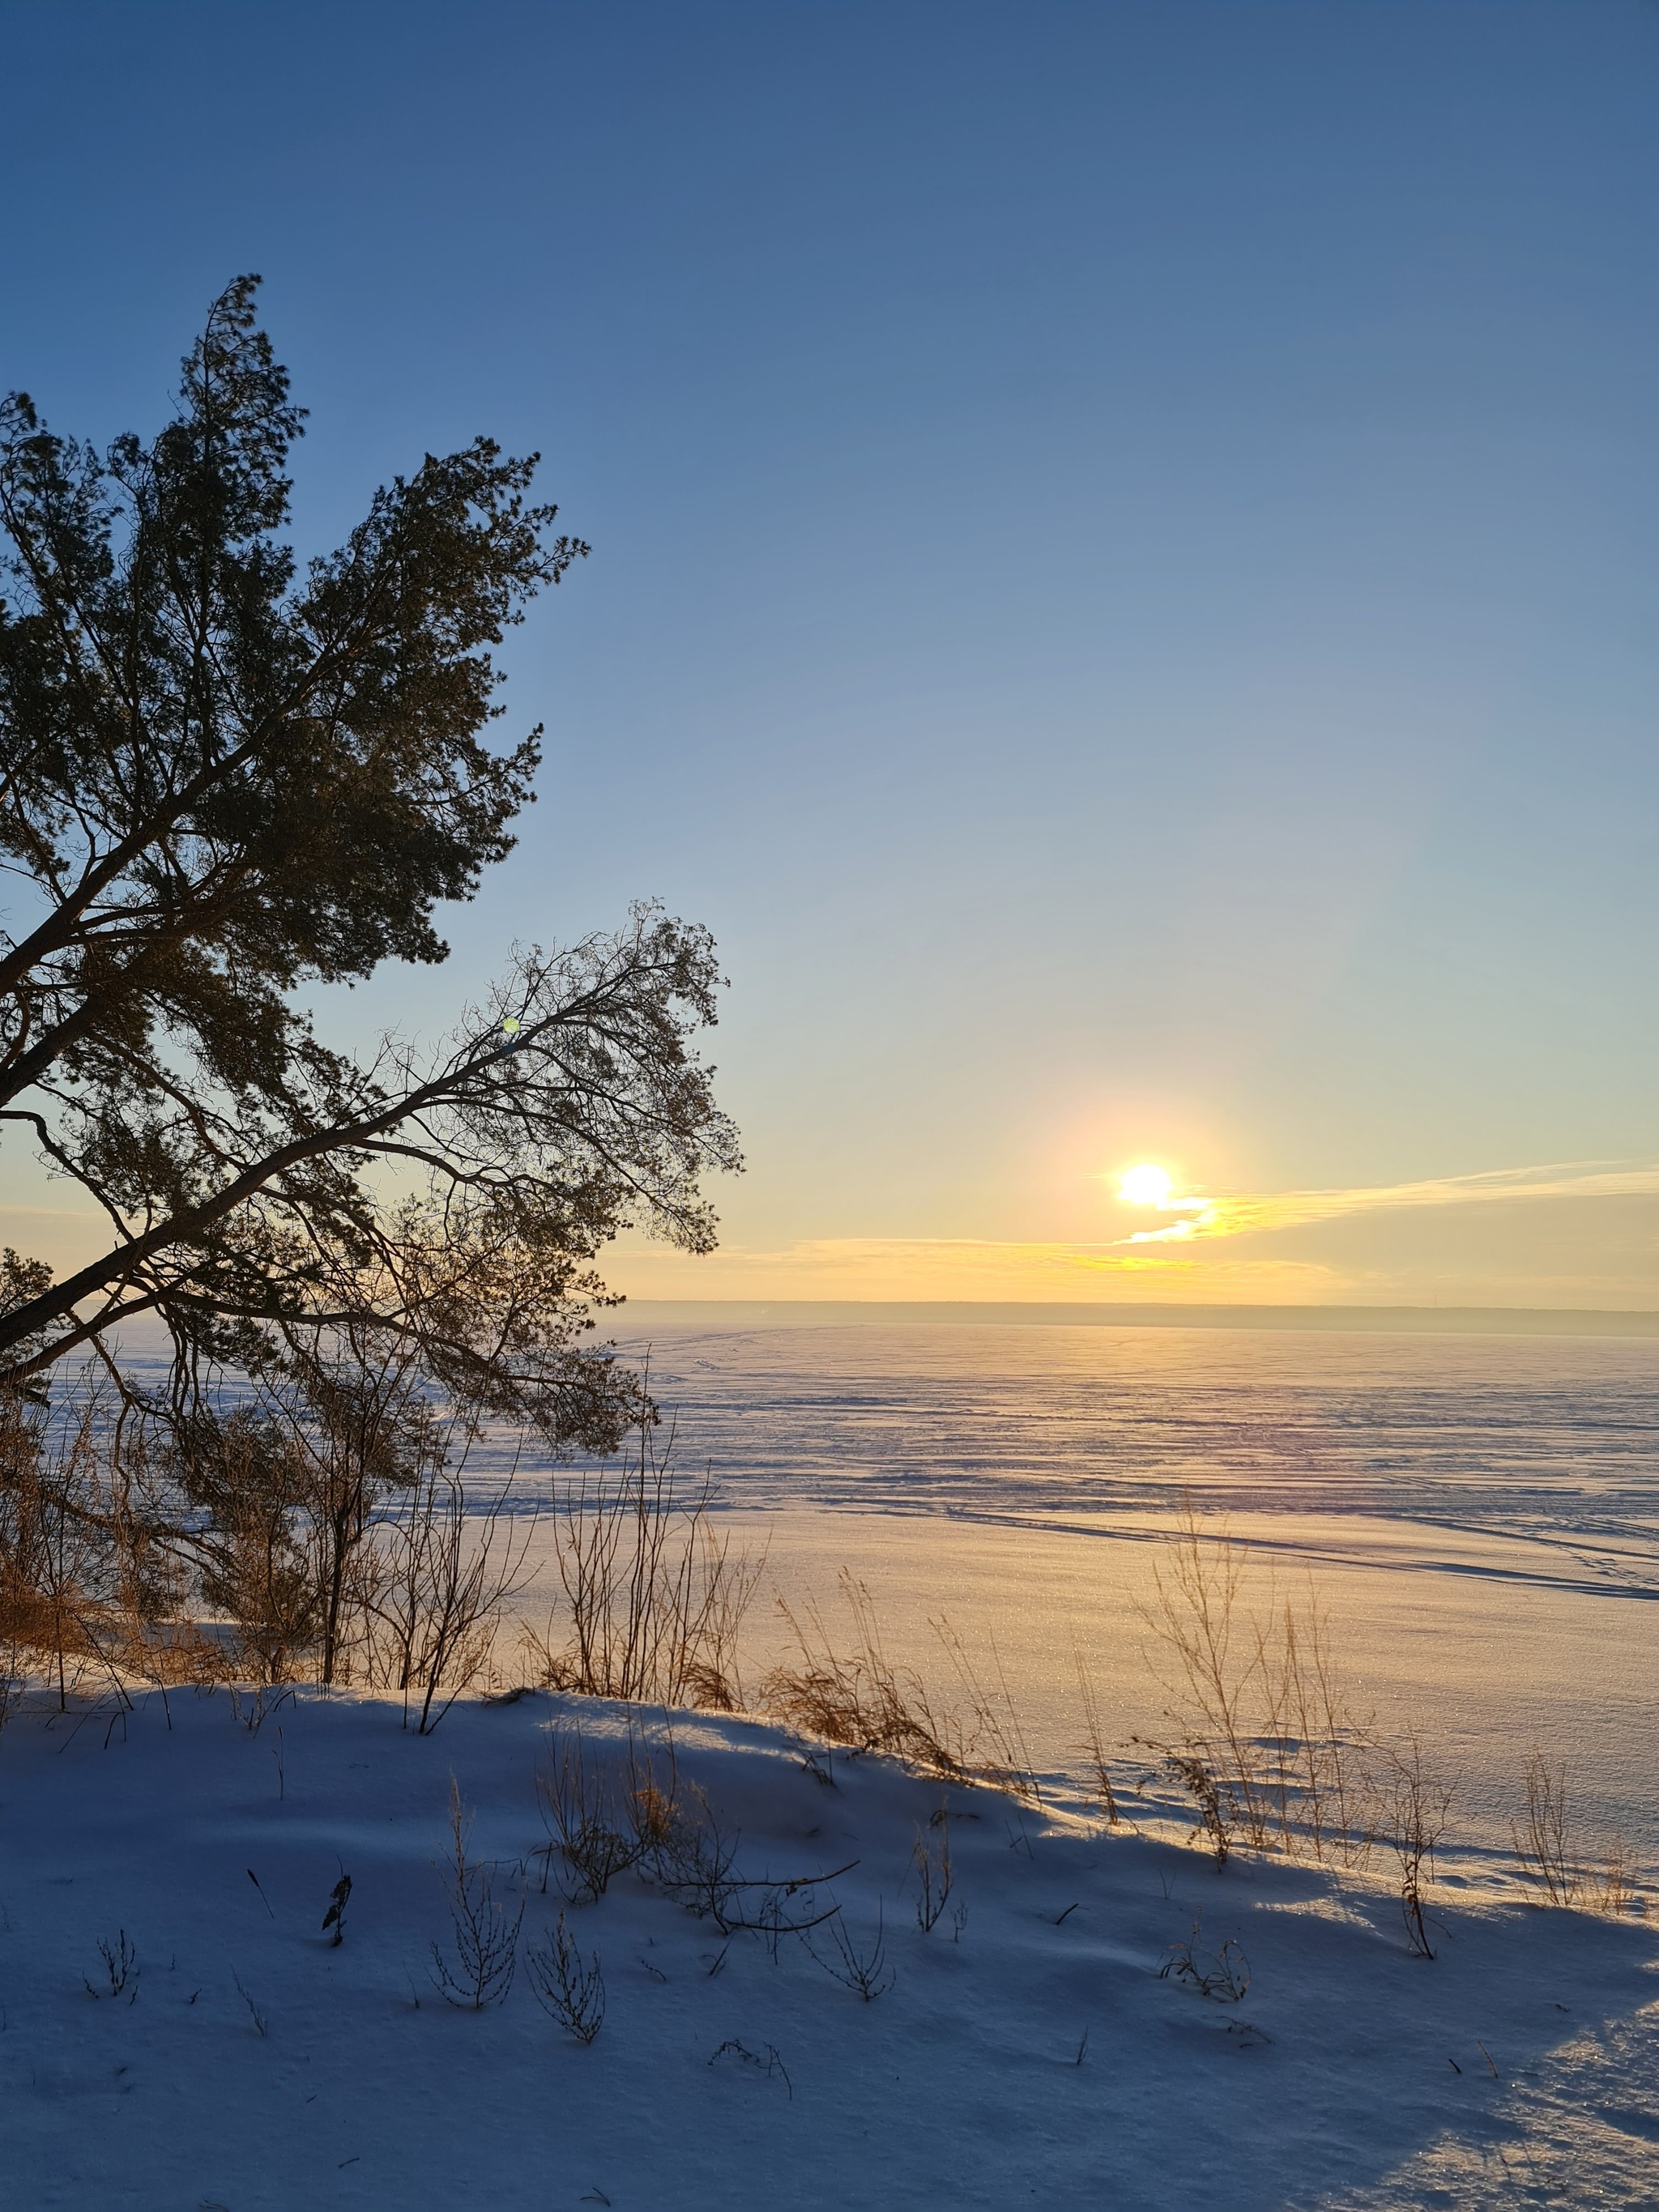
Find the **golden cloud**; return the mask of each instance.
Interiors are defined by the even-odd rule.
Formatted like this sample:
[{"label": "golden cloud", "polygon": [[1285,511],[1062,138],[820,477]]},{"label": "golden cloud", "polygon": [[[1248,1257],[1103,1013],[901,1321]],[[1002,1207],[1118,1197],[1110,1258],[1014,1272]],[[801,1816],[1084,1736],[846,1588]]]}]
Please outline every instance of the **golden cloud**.
[{"label": "golden cloud", "polygon": [[1659,1195],[1659,1164],[1593,1162],[1501,1170],[1393,1185],[1255,1194],[1192,1193],[1172,1196],[1158,1210],[1180,1212],[1181,1218],[1165,1228],[1136,1231],[1121,1243],[1129,1245],[1224,1237],[1249,1232],[1268,1233],[1375,1211],[1545,1200]]}]

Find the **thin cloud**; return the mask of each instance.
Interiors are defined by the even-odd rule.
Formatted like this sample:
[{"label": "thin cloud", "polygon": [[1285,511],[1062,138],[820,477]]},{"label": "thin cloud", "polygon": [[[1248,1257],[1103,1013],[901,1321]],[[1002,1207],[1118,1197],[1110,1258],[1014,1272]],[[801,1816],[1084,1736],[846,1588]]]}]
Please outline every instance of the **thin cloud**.
[{"label": "thin cloud", "polygon": [[1173,1195],[1159,1211],[1179,1212],[1181,1218],[1161,1229],[1139,1231],[1120,1242],[1125,1245],[1182,1242],[1281,1231],[1370,1212],[1550,1199],[1659,1195],[1659,1164],[1590,1162],[1502,1170],[1393,1185],[1256,1194],[1239,1194]]}]

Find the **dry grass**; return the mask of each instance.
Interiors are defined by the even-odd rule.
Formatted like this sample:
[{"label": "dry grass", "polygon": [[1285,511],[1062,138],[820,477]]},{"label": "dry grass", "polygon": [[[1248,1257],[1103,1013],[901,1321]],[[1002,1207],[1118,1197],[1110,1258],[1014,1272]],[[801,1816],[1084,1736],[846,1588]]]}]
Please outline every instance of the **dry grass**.
[{"label": "dry grass", "polygon": [[918,1674],[890,1660],[868,1586],[843,1569],[839,1583],[849,1633],[841,1642],[831,1633],[815,1600],[794,1608],[780,1597],[777,1608],[793,1632],[794,1657],[774,1668],[761,1686],[762,1707],[804,1735],[823,1742],[899,1758],[922,1772],[944,1779],[983,1782],[1035,1803],[1041,1792],[994,1638],[988,1647],[996,1687],[988,1689],[956,1629],[942,1616],[928,1623],[956,1679],[957,1701],[950,1707],[938,1704]]},{"label": "dry grass", "polygon": [[1235,1839],[1253,1848],[1361,1864],[1373,1847],[1381,1809],[1375,1739],[1348,1708],[1334,1659],[1329,1620],[1311,1586],[1301,1605],[1268,1588],[1266,1603],[1255,1612],[1245,1605],[1246,1558],[1224,1528],[1206,1528],[1186,1500],[1176,1530],[1152,1566],[1153,1599],[1142,1613],[1153,1638],[1154,1668],[1171,1701],[1172,1736],[1153,1745],[1194,1801],[1210,1845],[1223,1860]]},{"label": "dry grass", "polygon": [[919,1677],[889,1661],[869,1589],[844,1569],[839,1583],[851,1630],[848,1649],[838,1650],[815,1600],[809,1600],[796,1611],[780,1597],[776,1605],[793,1635],[796,1657],[774,1668],[761,1686],[762,1707],[803,1734],[829,1743],[899,1757],[927,1773],[956,1780],[968,1779],[970,1761],[963,1731],[952,1717],[937,1711]]},{"label": "dry grass", "polygon": [[1563,1908],[1578,1903],[1583,1886],[1572,1838],[1566,1770],[1564,1763],[1553,1767],[1536,1748],[1528,1756],[1523,1776],[1524,1807],[1523,1820],[1511,1829],[1522,1878],[1534,1889],[1541,1902]]},{"label": "dry grass", "polygon": [[1082,1750],[1094,1796],[1110,1827],[1121,1826],[1122,1817],[1112,1778],[1096,1688],[1074,1633],[1073,1656],[1085,1733]]},{"label": "dry grass", "polygon": [[969,1717],[965,1729],[957,1723],[957,1734],[966,1735],[968,1768],[976,1780],[1005,1790],[1026,1803],[1041,1803],[1042,1793],[993,1630],[987,1632],[988,1659],[995,1678],[995,1690],[986,1689],[959,1635],[945,1616],[930,1619],[929,1626],[949,1661]]},{"label": "dry grass", "polygon": [[1603,1851],[1599,1865],[1586,1887],[1586,1900],[1593,1910],[1616,1917],[1630,1911],[1645,1911],[1645,1903],[1637,1886],[1633,1857],[1627,1838],[1619,1834]]},{"label": "dry grass", "polygon": [[1603,1850],[1599,1863],[1590,1863],[1581,1838],[1568,1769],[1565,1760],[1553,1765],[1536,1747],[1529,1753],[1522,1775],[1523,1809],[1511,1832],[1519,1872],[1538,1903],[1559,1908],[1582,1907],[1616,1917],[1640,1905],[1632,1855],[1627,1841],[1619,1835]]}]

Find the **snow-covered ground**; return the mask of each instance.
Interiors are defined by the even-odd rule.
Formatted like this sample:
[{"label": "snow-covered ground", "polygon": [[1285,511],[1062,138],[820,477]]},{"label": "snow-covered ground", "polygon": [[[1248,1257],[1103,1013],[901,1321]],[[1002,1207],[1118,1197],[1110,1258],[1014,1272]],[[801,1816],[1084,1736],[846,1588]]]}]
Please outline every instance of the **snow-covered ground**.
[{"label": "snow-covered ground", "polygon": [[[1659,2202],[1659,1933],[1648,1921],[1536,1909],[1499,1880],[1462,1870],[1432,1896],[1433,1962],[1408,1950],[1388,1865],[1349,1874],[1238,1857],[1224,1870],[1164,1834],[1105,1833],[1095,1822],[837,1754],[823,1783],[772,1726],[682,1716],[672,1723],[680,1792],[739,1838],[737,1872],[771,1882],[835,1873],[789,1906],[840,1905],[848,1942],[866,1954],[880,1928],[890,1984],[866,2003],[791,1936],[726,1935],[638,1872],[622,1873],[599,1902],[562,1908],[605,1984],[604,2026],[585,2048],[542,2011],[525,1964],[499,2008],[454,2009],[434,1985],[431,1945],[452,1941],[442,1872],[452,1777],[474,1820],[471,1845],[532,1947],[546,1945],[562,1901],[541,1889],[536,1769],[572,1701],[461,1702],[422,1740],[384,1702],[301,1695],[251,1727],[223,1692],[144,1696],[127,1720],[25,1712],[0,1737],[0,2202],[83,2212],[312,2212],[314,2207],[618,2208],[1095,2207],[1651,2206]],[[945,1805],[955,1889],[933,1932],[920,1929],[912,1848]],[[1205,1969],[1229,1941],[1249,1959],[1249,1990],[1228,2002],[1159,1971],[1183,1940]],[[586,1707],[589,1761],[623,1759],[623,1716]],[[335,1884],[352,1877],[343,1943],[334,1948],[321,1925]],[[118,1955],[124,1934],[137,1962],[116,1996],[98,1946]],[[822,1959],[838,1958],[825,1922],[811,1936]],[[665,1776],[661,1715],[647,1728]]]}]

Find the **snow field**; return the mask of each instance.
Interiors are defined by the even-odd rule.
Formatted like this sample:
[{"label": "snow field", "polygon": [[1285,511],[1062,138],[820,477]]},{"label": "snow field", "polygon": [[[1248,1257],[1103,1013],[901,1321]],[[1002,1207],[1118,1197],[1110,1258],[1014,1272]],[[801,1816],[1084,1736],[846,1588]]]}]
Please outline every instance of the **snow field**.
[{"label": "snow field", "polygon": [[[1238,1858],[1222,1873],[1193,1849],[836,1753],[826,1784],[771,1725],[541,1698],[458,1704],[432,1737],[413,1736],[383,1700],[302,1694],[242,1726],[228,1694],[146,1696],[128,1719],[24,1712],[0,1738],[0,2202],[83,2212],[294,2212],[332,2207],[661,2208],[1111,2206],[1115,2208],[1659,2203],[1659,1943],[1648,1923],[1535,1910],[1466,1878],[1434,1893],[1437,1960],[1412,1957],[1388,1878]],[[866,2003],[793,1939],[721,1931],[634,1871],[580,1907],[540,1887],[544,1830],[533,1779],[553,1725],[580,1714],[589,1763],[624,1770],[629,1721],[673,1745],[679,1785],[739,1837],[737,1872],[778,1882],[858,1863],[806,1895],[841,1905],[848,1942],[866,1954],[880,1926],[891,1986]],[[586,2048],[544,2014],[522,1966],[504,2004],[476,2014],[446,2004],[433,1980],[431,1946],[452,1936],[442,1876],[452,1777],[472,1816],[470,1850],[523,1922],[521,1943],[545,1944],[560,1913],[605,1979],[605,2024]],[[954,1893],[931,1935],[918,1927],[913,1846],[946,1805]],[[1224,2002],[1159,1970],[1184,1940],[1204,1972],[1230,1939],[1249,1961],[1243,2000]],[[320,1923],[343,1872],[353,1877],[343,1944],[333,1948]],[[99,1943],[137,1950],[137,1976],[112,1997]]]}]

